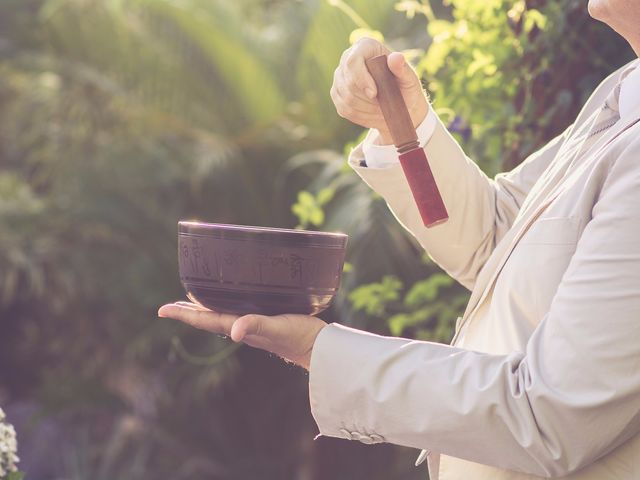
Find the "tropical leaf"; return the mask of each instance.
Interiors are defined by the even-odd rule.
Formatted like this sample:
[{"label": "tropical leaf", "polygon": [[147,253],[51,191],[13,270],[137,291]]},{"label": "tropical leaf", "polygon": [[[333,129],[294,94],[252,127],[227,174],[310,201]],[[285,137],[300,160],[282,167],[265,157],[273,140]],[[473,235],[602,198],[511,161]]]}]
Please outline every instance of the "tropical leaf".
[{"label": "tropical leaf", "polygon": [[384,32],[392,17],[399,14],[394,10],[395,0],[351,0],[347,1],[317,0],[313,19],[308,28],[306,36],[301,44],[297,64],[296,75],[299,92],[307,110],[308,120],[313,127],[325,124],[328,118],[336,118],[335,112],[329,97],[329,92],[332,82],[333,73],[338,64],[342,52],[350,46],[349,40],[353,31],[359,29],[367,29],[373,31]]},{"label": "tropical leaf", "polygon": [[91,66],[114,80],[116,86],[145,106],[177,117],[181,124],[194,124],[232,137],[250,129],[267,126],[283,114],[287,101],[268,61],[258,54],[262,51],[257,37],[242,34],[248,29],[243,20],[222,2],[213,2],[205,9],[187,2],[174,2],[166,0],[124,0],[94,1],[57,0],[44,7],[41,16],[58,51],[68,57]]}]

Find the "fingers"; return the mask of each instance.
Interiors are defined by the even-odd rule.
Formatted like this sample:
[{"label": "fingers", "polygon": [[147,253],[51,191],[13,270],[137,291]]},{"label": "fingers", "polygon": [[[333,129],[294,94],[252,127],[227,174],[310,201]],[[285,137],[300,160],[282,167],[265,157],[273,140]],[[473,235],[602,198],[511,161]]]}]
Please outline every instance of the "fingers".
[{"label": "fingers", "polygon": [[421,89],[420,81],[416,73],[407,62],[403,54],[399,52],[393,52],[388,57],[388,65],[390,70],[396,77],[401,88],[406,89],[416,88]]},{"label": "fingers", "polygon": [[340,71],[336,71],[335,76],[335,80],[333,94],[334,101],[340,106],[349,109],[349,113],[369,115],[374,115],[379,113],[379,107],[376,101],[372,101],[365,97],[362,91],[354,83],[350,82],[344,78],[344,74]]},{"label": "fingers", "polygon": [[334,75],[334,84],[330,93],[338,114],[342,117],[352,122],[362,126],[370,128],[372,127],[377,128],[382,117],[379,105],[375,100],[371,100],[365,97],[361,89],[352,81],[346,80],[344,70],[338,69]]},{"label": "fingers", "polygon": [[398,52],[394,52],[388,56],[388,64],[389,68],[397,80],[414,125],[416,127],[423,122],[428,112],[428,100],[419,78],[415,71],[407,62],[404,56]]},{"label": "fingers", "polygon": [[238,318],[233,325],[230,336],[236,342],[243,342],[248,345],[268,351],[308,369],[310,362],[310,355],[317,336],[326,323],[320,319],[305,315],[296,315],[284,314],[275,316],[249,315]]},{"label": "fingers", "polygon": [[178,303],[169,304],[162,306],[158,311],[158,316],[165,318],[173,318],[196,328],[224,335],[230,335],[232,324],[239,317],[231,314],[225,314],[212,311],[188,302],[176,302]]},{"label": "fingers", "polygon": [[376,85],[365,64],[366,59],[389,52],[387,48],[378,41],[368,38],[362,38],[343,53],[339,65],[334,74],[334,79],[330,94],[340,116],[353,122],[366,127],[372,127],[370,116],[379,122],[381,115],[376,99],[377,91]]},{"label": "fingers", "polygon": [[387,60],[388,66],[391,71],[399,80],[403,80],[406,75],[406,71],[405,68],[408,67],[404,57],[401,53],[397,52],[393,52],[388,56]]},{"label": "fingers", "polygon": [[428,110],[428,103],[419,78],[414,70],[406,61],[403,55],[397,52],[393,53],[378,41],[364,37],[343,53],[340,63],[334,74],[334,79],[330,94],[340,116],[356,124],[369,128],[375,128],[382,132],[387,128],[386,122],[383,116],[376,98],[377,90],[374,80],[369,73],[365,63],[367,59],[378,55],[387,54],[389,68],[396,77],[415,127],[422,122]]},{"label": "fingers", "polygon": [[246,315],[239,318],[234,322],[230,332],[231,339],[236,342],[240,342],[244,340],[249,336],[262,337],[269,336],[270,331],[269,317],[258,315]]},{"label": "fingers", "polygon": [[365,61],[368,57],[360,51],[356,49],[351,52],[339,69],[346,84],[350,91],[356,96],[364,99],[371,100],[375,98],[377,94],[377,90],[376,85],[366,66]]},{"label": "fingers", "polygon": [[377,88],[375,82],[369,73],[365,63],[367,59],[377,56],[390,53],[390,50],[383,44],[376,40],[371,38],[363,37],[356,42],[352,47],[345,51],[340,61],[340,65],[341,69],[348,73],[347,78],[352,77],[353,81],[360,91],[369,99],[374,99],[377,94]]},{"label": "fingers", "polygon": [[369,108],[376,104],[374,97],[369,97],[364,90],[372,88],[368,86],[362,81],[357,78],[357,74],[343,69],[338,69],[335,74],[336,78],[336,83],[338,87],[350,96],[350,97],[364,108]]}]

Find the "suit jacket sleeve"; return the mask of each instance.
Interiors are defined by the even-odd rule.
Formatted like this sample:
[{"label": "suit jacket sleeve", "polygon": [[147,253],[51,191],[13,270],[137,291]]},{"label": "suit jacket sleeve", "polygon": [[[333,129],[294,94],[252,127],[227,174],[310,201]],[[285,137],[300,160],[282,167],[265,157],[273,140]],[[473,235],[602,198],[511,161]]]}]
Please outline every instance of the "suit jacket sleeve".
[{"label": "suit jacket sleeve", "polygon": [[[467,288],[472,289],[477,275],[496,245],[511,226],[526,196],[536,181],[552,161],[564,139],[564,134],[558,137],[511,172],[497,175],[495,179],[489,179],[465,154],[438,118],[435,129],[425,148],[433,173],[450,216],[447,222],[431,229],[424,226],[399,163],[382,169],[369,169],[359,165],[364,158],[362,143],[355,148],[349,158],[350,165],[365,182],[385,199],[396,218],[417,240],[436,263]],[[436,115],[431,109],[428,115]]]},{"label": "suit jacket sleeve", "polygon": [[468,460],[542,476],[562,476],[589,464],[640,432],[640,344],[640,208],[640,139],[624,147],[612,162],[597,201],[547,314],[531,337],[525,351],[504,355],[491,355],[433,343],[376,336],[333,324],[322,330],[313,349],[310,372],[311,409],[322,434],[346,438],[351,431],[396,444],[437,451]]}]

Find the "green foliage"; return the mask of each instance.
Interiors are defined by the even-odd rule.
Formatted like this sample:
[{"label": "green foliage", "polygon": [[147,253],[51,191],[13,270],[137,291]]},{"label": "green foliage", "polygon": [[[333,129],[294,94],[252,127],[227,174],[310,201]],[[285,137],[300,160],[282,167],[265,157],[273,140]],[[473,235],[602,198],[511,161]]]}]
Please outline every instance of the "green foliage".
[{"label": "green foliage", "polygon": [[445,342],[451,337],[451,327],[467,300],[467,295],[457,295],[455,289],[451,289],[454,283],[453,279],[446,274],[436,273],[427,278],[413,284],[401,299],[401,292],[403,288],[403,282],[394,276],[386,275],[381,281],[359,286],[350,293],[349,298],[355,311],[363,311],[368,315],[375,317],[379,321],[385,322],[391,334],[397,336],[408,334],[418,338],[436,341]]},{"label": "green foliage", "polygon": [[453,279],[447,275],[441,274],[433,274],[430,278],[416,283],[407,294],[405,301],[406,306],[411,307],[417,307],[425,303],[432,302],[436,299],[441,287],[451,286],[453,283]]},{"label": "green foliage", "polygon": [[[589,19],[583,1],[571,0],[563,2],[512,0],[495,0],[480,2],[469,0],[451,0],[452,18],[431,19],[427,27],[434,42],[416,66],[424,78],[428,90],[433,96],[436,108],[445,121],[455,125],[453,131],[463,143],[468,153],[490,174],[513,168],[548,139],[566,128],[595,86],[611,69],[631,59],[633,53],[605,27]],[[580,52],[593,52],[586,56]]]},{"label": "green foliage", "polygon": [[409,290],[404,298],[402,311],[390,317],[387,321],[391,334],[398,336],[409,333],[416,337],[421,339],[442,342],[447,342],[451,337],[452,326],[464,307],[468,299],[467,294],[458,294],[455,289],[450,288],[454,283],[453,279],[446,274],[436,273],[426,279],[415,283]]},{"label": "green foliage", "polygon": [[[238,11],[222,1],[212,1],[206,9],[196,0],[178,3],[164,0],[134,0],[123,2],[118,0],[78,2],[73,0],[61,0],[46,3],[40,14],[55,49],[63,53],[65,57],[99,69],[102,75],[109,77],[126,94],[142,102],[145,108],[152,108],[183,127],[209,129],[232,138],[236,134],[249,127],[263,127],[283,115],[286,103],[284,94],[275,75],[272,62],[261,56],[261,39],[251,35],[251,26],[246,24]],[[91,42],[94,46],[87,50],[85,42]]]},{"label": "green foliage", "polygon": [[23,480],[25,477],[24,473],[20,472],[12,472],[8,474],[3,480]]},{"label": "green foliage", "polygon": [[399,298],[399,291],[403,288],[403,284],[396,276],[384,276],[381,282],[359,286],[350,293],[349,298],[356,310],[364,310],[367,314],[380,317],[386,313],[388,303],[395,301]]},{"label": "green foliage", "polygon": [[299,223],[298,228],[304,229],[312,225],[319,228],[324,222],[325,218],[323,207],[331,201],[335,193],[334,189],[330,187],[325,187],[320,190],[316,196],[307,191],[302,191],[298,193],[297,203],[293,204],[291,209],[298,219]]},{"label": "green foliage", "polygon": [[[347,2],[340,0],[319,0],[314,2],[315,8],[304,40],[300,45],[300,53],[296,81],[298,89],[303,92],[302,99],[307,109],[308,121],[313,128],[323,128],[329,118],[335,118],[335,111],[331,103],[326,101],[333,79],[333,74],[342,53],[348,45],[347,39],[355,40],[363,32],[382,32],[389,24],[394,12],[395,0],[352,0]],[[340,134],[334,130],[331,134]]]}]

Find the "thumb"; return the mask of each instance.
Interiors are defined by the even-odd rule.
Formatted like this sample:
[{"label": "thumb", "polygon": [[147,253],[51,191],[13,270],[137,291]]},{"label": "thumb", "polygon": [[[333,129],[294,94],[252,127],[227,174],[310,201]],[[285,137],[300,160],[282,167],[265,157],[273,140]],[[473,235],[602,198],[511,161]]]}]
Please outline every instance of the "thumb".
[{"label": "thumb", "polygon": [[264,334],[265,324],[268,318],[261,315],[246,315],[239,318],[233,323],[230,333],[231,339],[235,342],[241,342],[249,335],[253,335],[260,336]]},{"label": "thumb", "polygon": [[415,85],[418,80],[416,74],[406,61],[404,55],[399,52],[390,53],[387,60],[389,69],[399,81],[401,88],[409,88]]}]

